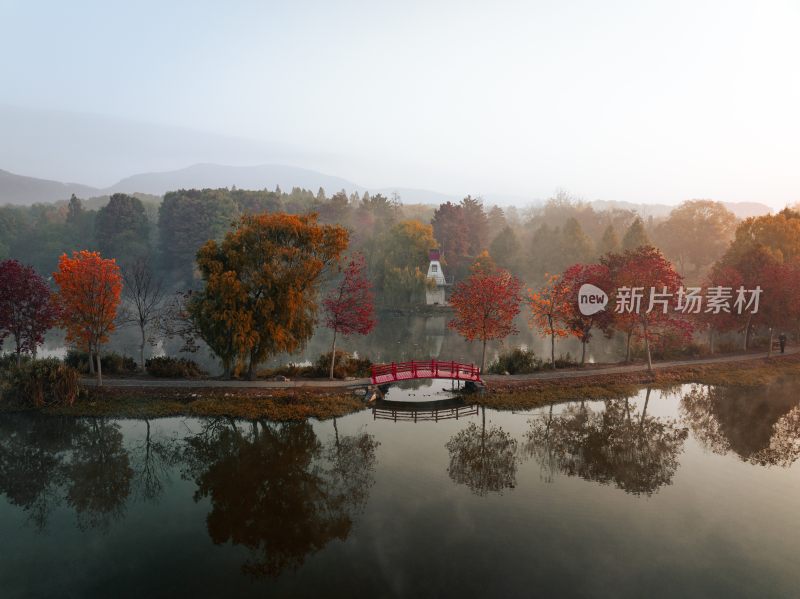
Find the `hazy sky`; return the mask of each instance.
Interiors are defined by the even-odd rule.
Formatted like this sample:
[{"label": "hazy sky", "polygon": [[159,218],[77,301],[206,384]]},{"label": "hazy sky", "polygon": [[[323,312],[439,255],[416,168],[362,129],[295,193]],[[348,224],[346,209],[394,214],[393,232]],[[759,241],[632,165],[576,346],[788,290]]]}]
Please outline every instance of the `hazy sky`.
[{"label": "hazy sky", "polygon": [[11,105],[101,114],[275,142],[334,157],[328,164],[297,164],[312,168],[324,167],[366,186],[401,185],[458,193],[489,194],[495,192],[542,199],[560,187],[587,199],[675,202],[700,196],[729,201],[761,201],[777,207],[800,199],[800,2],[794,1],[465,2],[203,2],[45,2],[0,0],[0,102]]}]

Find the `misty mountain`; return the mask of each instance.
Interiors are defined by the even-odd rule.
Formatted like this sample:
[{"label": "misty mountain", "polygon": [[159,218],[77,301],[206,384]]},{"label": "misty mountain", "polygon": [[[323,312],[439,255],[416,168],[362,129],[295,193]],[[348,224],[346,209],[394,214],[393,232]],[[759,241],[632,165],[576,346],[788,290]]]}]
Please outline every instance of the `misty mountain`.
[{"label": "misty mountain", "polygon": [[213,164],[196,164],[179,170],[138,174],[123,179],[106,190],[106,193],[130,193],[137,192],[160,195],[171,190],[194,188],[210,188],[235,187],[245,189],[273,189],[277,186],[288,192],[295,186],[315,191],[320,187],[324,188],[328,195],[343,189],[349,193],[353,191],[362,192],[364,188],[348,180],[306,169],[283,165],[235,166]]},{"label": "misty mountain", "polygon": [[130,174],[180,169],[190,164],[205,163],[232,164],[300,164],[323,170],[342,170],[338,166],[329,168],[328,157],[322,154],[299,150],[287,144],[249,139],[174,126],[101,115],[0,105],[0,129],[2,136],[0,147],[0,168],[16,173],[34,174],[45,179],[79,181],[97,188],[106,188]]},{"label": "misty mountain", "polygon": [[90,186],[74,183],[67,183],[18,175],[0,169],[0,204],[6,204],[29,205],[35,203],[49,203],[61,200],[68,200],[73,193],[78,196],[83,197],[98,195],[99,190]]},{"label": "misty mountain", "polygon": [[[288,192],[295,186],[315,191],[322,187],[329,196],[339,190],[362,193],[368,189],[346,179],[311,170],[286,165],[230,166],[215,164],[196,164],[188,167],[170,171],[143,173],[124,178],[110,187],[102,189],[80,184],[66,183],[18,175],[5,171],[0,171],[0,205],[8,203],[26,205],[40,202],[45,203],[68,199],[72,193],[84,199],[116,193],[141,193],[161,196],[168,191],[184,188],[205,188],[236,187],[244,189],[273,189],[277,186]],[[368,191],[391,197],[395,194],[405,203],[437,204],[448,201],[459,201],[459,197],[432,191],[400,187],[388,187]]]}]

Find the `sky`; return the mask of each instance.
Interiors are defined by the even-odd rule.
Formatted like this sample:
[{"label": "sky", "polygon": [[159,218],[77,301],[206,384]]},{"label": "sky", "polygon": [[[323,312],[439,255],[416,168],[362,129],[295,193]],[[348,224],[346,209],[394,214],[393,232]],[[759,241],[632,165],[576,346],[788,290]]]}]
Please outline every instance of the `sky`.
[{"label": "sky", "polygon": [[[775,208],[800,201],[800,2],[794,1],[476,2],[463,1],[345,2],[188,2],[51,2],[0,0],[0,104],[33,109],[65,111],[190,129],[293,148],[289,161],[298,166],[321,169],[368,186],[400,185],[446,192],[545,198],[560,188],[585,199],[673,203],[693,198],[764,202]],[[89,184],[106,183],[101,172]],[[232,154],[229,164],[239,164],[243,158]],[[42,174],[52,171],[43,159]]]}]

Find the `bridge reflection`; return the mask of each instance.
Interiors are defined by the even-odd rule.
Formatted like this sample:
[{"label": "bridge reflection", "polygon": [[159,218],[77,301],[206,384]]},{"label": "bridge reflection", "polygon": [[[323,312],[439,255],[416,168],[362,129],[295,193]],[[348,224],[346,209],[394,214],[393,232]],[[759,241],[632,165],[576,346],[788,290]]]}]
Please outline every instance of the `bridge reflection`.
[{"label": "bridge reflection", "polygon": [[377,400],[373,406],[372,411],[374,420],[408,421],[412,422],[431,421],[437,422],[443,420],[458,419],[478,415],[478,406],[474,404],[465,404],[462,399],[456,398],[442,400],[422,402],[405,402]]}]

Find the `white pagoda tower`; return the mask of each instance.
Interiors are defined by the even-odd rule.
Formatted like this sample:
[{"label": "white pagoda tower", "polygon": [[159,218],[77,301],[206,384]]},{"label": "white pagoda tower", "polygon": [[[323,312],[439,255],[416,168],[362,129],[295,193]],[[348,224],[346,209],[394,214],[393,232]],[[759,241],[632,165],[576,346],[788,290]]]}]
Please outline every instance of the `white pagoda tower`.
[{"label": "white pagoda tower", "polygon": [[426,305],[446,305],[446,296],[445,289],[447,283],[440,260],[440,251],[432,248],[429,252],[429,267],[427,273],[427,278],[435,283],[436,287],[426,289]]}]

